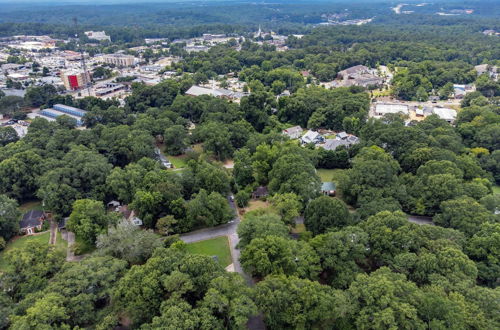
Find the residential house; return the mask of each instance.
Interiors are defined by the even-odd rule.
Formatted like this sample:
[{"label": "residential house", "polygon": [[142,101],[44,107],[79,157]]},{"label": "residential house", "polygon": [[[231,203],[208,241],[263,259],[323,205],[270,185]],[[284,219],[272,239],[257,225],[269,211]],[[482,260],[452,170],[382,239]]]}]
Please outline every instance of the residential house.
[{"label": "residential house", "polygon": [[134,211],[129,209],[127,205],[123,205],[121,206],[117,206],[115,210],[117,212],[121,213],[124,219],[137,226],[141,226],[143,225],[143,221],[136,215]]},{"label": "residential house", "polygon": [[487,74],[492,78],[492,79],[497,80],[499,76],[498,67],[496,66],[491,65],[487,64],[483,64],[475,66],[475,69],[478,75]]},{"label": "residential house", "polygon": [[45,220],[46,216],[44,212],[40,210],[32,210],[24,214],[19,224],[20,228],[20,232],[25,234],[30,235],[34,234],[37,230],[40,231]]},{"label": "residential house", "polygon": [[252,193],[252,198],[254,199],[258,199],[263,198],[268,196],[268,190],[266,186],[258,186]]},{"label": "residential house", "polygon": [[338,133],[335,139],[327,139],[323,147],[326,150],[334,151],[335,150],[340,146],[344,146],[348,148],[355,144],[359,143],[359,138],[353,135],[350,135],[345,132],[341,132],[339,133]]},{"label": "residential house", "polygon": [[316,131],[308,130],[305,135],[302,136],[301,141],[303,144],[307,144],[312,143],[316,144],[324,142],[324,137],[317,132]]},{"label": "residential house", "polygon": [[291,139],[297,139],[301,137],[303,130],[300,126],[295,126],[286,129],[282,131],[282,134],[286,135]]}]

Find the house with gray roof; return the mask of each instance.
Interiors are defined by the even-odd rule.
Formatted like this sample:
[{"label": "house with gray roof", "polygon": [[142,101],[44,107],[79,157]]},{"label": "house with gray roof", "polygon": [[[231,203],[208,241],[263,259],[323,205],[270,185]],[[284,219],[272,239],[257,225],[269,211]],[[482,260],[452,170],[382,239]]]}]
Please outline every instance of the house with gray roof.
[{"label": "house with gray roof", "polygon": [[40,210],[32,210],[25,213],[22,218],[19,224],[20,232],[25,234],[30,235],[34,234],[37,230],[40,231],[45,220],[46,216],[44,212]]}]

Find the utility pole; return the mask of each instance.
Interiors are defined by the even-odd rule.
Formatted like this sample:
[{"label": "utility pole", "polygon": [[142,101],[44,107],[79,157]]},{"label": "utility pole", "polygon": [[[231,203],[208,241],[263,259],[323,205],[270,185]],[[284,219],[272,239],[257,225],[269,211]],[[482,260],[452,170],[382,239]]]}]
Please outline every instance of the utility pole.
[{"label": "utility pole", "polygon": [[88,72],[85,60],[84,51],[81,49],[80,44],[80,39],[78,35],[78,23],[77,16],[73,18],[75,30],[75,38],[77,38],[77,52],[81,52],[81,63],[83,71],[83,73],[85,77],[85,86],[83,87],[87,88],[88,96],[91,96],[91,92],[92,84],[90,77],[90,75]]}]

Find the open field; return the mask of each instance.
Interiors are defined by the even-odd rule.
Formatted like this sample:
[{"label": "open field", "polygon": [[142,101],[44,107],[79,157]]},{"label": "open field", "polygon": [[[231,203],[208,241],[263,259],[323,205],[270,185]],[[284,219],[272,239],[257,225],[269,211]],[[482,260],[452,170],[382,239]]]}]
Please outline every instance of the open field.
[{"label": "open field", "polygon": [[221,236],[216,238],[193,243],[187,244],[187,249],[190,253],[203,255],[210,256],[217,256],[220,265],[225,268],[232,263],[228,240],[226,236]]},{"label": "open field", "polygon": [[337,182],[338,178],[338,176],[345,170],[339,169],[317,169],[317,173],[319,177],[320,177],[322,182],[331,182],[329,181]]},{"label": "open field", "polygon": [[20,211],[24,213],[25,213],[32,210],[42,210],[42,206],[41,201],[37,200],[33,200],[22,204],[19,206]]},{"label": "open field", "polygon": [[184,155],[174,156],[166,155],[167,159],[173,164],[174,168],[174,169],[178,169],[183,168],[187,165],[186,158],[188,156]]}]

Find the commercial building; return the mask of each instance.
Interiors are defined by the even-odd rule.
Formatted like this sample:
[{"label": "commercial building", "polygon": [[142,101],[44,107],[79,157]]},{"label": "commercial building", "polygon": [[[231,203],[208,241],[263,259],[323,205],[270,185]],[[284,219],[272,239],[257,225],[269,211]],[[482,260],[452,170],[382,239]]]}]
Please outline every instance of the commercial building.
[{"label": "commercial building", "polygon": [[78,71],[64,71],[66,72],[61,72],[60,76],[66,89],[69,90],[77,90],[86,87],[86,85],[90,83],[91,82],[90,75],[88,72]]},{"label": "commercial building", "polygon": [[110,36],[106,35],[105,31],[88,31],[84,33],[88,38],[92,40],[105,41],[111,41],[111,40]]},{"label": "commercial building", "polygon": [[225,89],[220,89],[203,87],[195,85],[188,89],[185,94],[190,96],[194,96],[209,95],[215,97],[228,99],[233,100],[240,100],[242,97],[250,95],[247,93],[233,91]]},{"label": "commercial building", "polygon": [[450,123],[453,123],[455,120],[457,115],[457,111],[453,109],[445,108],[434,107],[433,110],[433,114],[436,114],[439,118],[444,120]]},{"label": "commercial building", "polygon": [[133,66],[137,63],[137,59],[134,56],[122,54],[106,54],[101,57],[103,62],[109,64],[110,64],[122,67],[129,66]]},{"label": "commercial building", "polygon": [[86,114],[86,111],[81,109],[61,104],[56,104],[52,108],[44,109],[40,111],[40,115],[48,118],[55,119],[60,116],[65,115],[75,119],[78,127],[83,125],[82,117]]},{"label": "commercial building", "polygon": [[409,109],[408,105],[402,104],[377,103],[375,106],[375,115],[378,116],[383,116],[387,114],[394,114],[401,113],[405,115],[409,115]]}]

